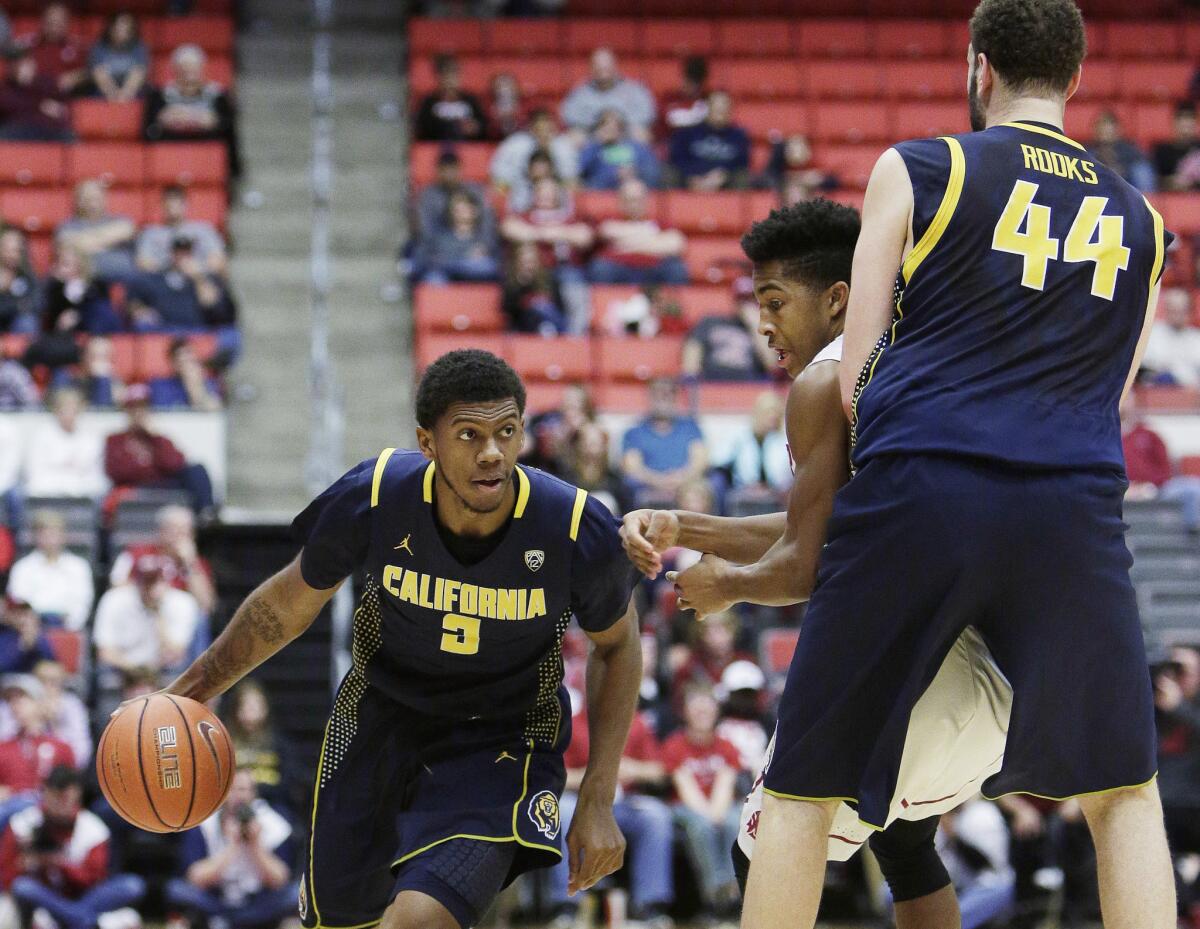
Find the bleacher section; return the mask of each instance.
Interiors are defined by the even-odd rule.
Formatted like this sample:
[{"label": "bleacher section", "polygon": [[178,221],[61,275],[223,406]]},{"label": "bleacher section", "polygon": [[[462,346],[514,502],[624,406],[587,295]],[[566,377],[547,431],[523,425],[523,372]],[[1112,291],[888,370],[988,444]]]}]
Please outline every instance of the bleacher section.
[{"label": "bleacher section", "polygon": [[[681,56],[701,53],[709,58],[711,86],[732,91],[735,118],[754,138],[753,172],[764,169],[772,143],[797,132],[809,136],[816,165],[839,179],[831,198],[861,207],[863,189],[879,153],[894,139],[967,131],[965,87],[968,2],[954,19],[878,18],[920,12],[920,4],[862,2],[862,18],[745,18],[781,4],[738,5],[737,18],[644,19],[639,16],[694,14],[698,6],[673,2],[611,3],[574,3],[571,10],[586,17],[561,20],[412,20],[409,92],[414,103],[434,87],[433,57],[446,51],[459,55],[464,87],[481,93],[494,73],[508,72],[517,77],[529,106],[557,107],[570,88],[587,75],[587,55],[602,44],[615,50],[624,75],[644,81],[658,97],[679,87]],[[502,337],[498,287],[475,285],[416,291],[415,329],[419,365],[465,340],[503,351],[532,383],[536,400],[552,403],[561,384],[584,374],[597,387],[599,403],[630,409],[639,396],[622,386],[657,373],[678,372],[678,341],[656,339],[653,365],[631,360],[636,344],[614,352],[595,340],[563,340],[528,351],[520,338]],[[1101,110],[1115,110],[1132,139],[1145,148],[1170,136],[1173,103],[1184,96],[1200,53],[1200,22],[1093,20],[1088,21],[1089,53],[1079,94],[1067,109],[1067,133],[1086,141]],[[685,258],[692,284],[675,295],[690,323],[707,313],[730,311],[727,283],[744,266],[737,236],[779,202],[773,190],[710,194],[660,190],[653,197],[652,215],[689,236]],[[1166,283],[1194,287],[1194,238],[1200,235],[1200,194],[1170,193],[1151,197],[1179,241],[1171,256]],[[416,143],[411,147],[410,174],[414,191],[432,181],[441,143]],[[1140,392],[1147,407],[1155,409],[1200,408],[1200,392],[1170,387]],[[457,144],[466,179],[486,184],[494,144]],[[594,222],[616,215],[616,194],[581,191],[576,194],[577,214]],[[754,391],[724,390],[713,398],[726,409],[746,403]],[[615,295],[611,288],[595,287],[592,300],[594,322]],[[1096,11],[1111,16],[1129,12],[1112,4]],[[585,18],[601,12],[631,14],[620,18]],[[856,5],[838,2],[828,9],[843,11]],[[503,197],[494,196],[494,207],[503,216]],[[820,3],[804,10],[820,16]]]}]

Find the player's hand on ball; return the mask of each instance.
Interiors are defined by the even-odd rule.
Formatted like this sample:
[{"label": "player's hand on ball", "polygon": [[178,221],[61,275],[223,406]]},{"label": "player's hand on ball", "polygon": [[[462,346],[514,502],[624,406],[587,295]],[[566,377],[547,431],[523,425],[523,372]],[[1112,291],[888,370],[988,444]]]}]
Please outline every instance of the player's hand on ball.
[{"label": "player's hand on ball", "polygon": [[566,841],[569,860],[568,894],[573,895],[580,891],[589,889],[601,879],[619,869],[623,863],[626,841],[616,823],[610,804],[590,802],[581,797],[575,811]]},{"label": "player's hand on ball", "polygon": [[638,570],[652,580],[662,571],[661,553],[676,545],[679,534],[679,522],[675,514],[668,510],[639,509],[628,513],[624,518],[620,532],[627,555]]},{"label": "player's hand on ball", "polygon": [[723,612],[729,609],[735,601],[728,596],[723,576],[730,563],[714,555],[706,554],[695,565],[682,572],[667,572],[667,579],[674,584],[679,608],[683,610],[694,610],[698,619]]}]

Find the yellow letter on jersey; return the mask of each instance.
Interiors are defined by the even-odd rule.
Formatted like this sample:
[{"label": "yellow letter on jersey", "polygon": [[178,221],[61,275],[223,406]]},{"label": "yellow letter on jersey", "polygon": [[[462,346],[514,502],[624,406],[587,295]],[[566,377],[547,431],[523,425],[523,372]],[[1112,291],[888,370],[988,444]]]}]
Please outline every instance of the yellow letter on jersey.
[{"label": "yellow letter on jersey", "polygon": [[[994,231],[992,246],[994,250],[1023,256],[1022,286],[1041,291],[1044,287],[1048,262],[1058,257],[1059,240],[1050,236],[1051,211],[1049,207],[1031,202],[1039,186],[1026,180],[1018,180]],[[1020,231],[1023,222],[1025,226],[1025,232]]]},{"label": "yellow letter on jersey", "polygon": [[1084,199],[1065,241],[1063,259],[1068,262],[1094,261],[1096,265],[1092,282],[1091,293],[1095,296],[1111,301],[1114,295],[1118,271],[1128,269],[1131,251],[1123,242],[1123,217],[1102,215],[1109,199],[1102,197],[1089,196]]}]

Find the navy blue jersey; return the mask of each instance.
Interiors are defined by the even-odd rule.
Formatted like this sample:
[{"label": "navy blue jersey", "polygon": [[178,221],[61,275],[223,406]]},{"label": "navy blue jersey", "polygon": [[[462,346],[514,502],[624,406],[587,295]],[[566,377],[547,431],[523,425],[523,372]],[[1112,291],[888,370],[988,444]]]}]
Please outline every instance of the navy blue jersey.
[{"label": "navy blue jersey", "polygon": [[881,454],[944,453],[987,459],[1018,466],[1123,469],[1118,404],[1144,320],[1151,288],[1160,276],[1165,250],[1172,238],[1144,197],[1075,142],[1048,125],[1020,122],[953,137],[911,141],[895,146],[907,169],[914,192],[913,247],[898,274],[893,324],[881,337],[860,376],[854,404],[854,465]]},{"label": "navy blue jersey", "polygon": [[572,616],[588,631],[604,631],[623,616],[637,579],[623,552],[614,515],[587,493],[533,468],[516,469],[517,496],[513,517],[496,549],[476,564],[464,566],[447,551],[434,520],[434,464],[417,452],[388,450],[348,471],[295,519],[292,533],[304,545],[300,569],[308,585],[325,590],[360,568],[365,572],[365,590],[354,617],[352,671],[392,699],[420,713],[457,719],[525,717],[526,737],[555,742],[561,729],[562,638]]}]

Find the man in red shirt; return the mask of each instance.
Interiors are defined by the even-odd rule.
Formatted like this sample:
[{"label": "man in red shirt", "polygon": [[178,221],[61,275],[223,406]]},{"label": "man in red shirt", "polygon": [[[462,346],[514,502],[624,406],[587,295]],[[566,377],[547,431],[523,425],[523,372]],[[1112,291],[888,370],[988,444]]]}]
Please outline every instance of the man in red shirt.
[{"label": "man in red shirt", "polygon": [[41,701],[45,693],[39,681],[31,675],[13,674],[4,677],[0,683],[4,696],[17,727],[17,736],[0,743],[0,799],[7,799],[25,792],[36,791],[53,768],[58,765],[75,766],[73,753],[67,744],[49,733]]},{"label": "man in red shirt", "polygon": [[43,11],[39,32],[18,43],[19,47],[27,48],[36,60],[39,73],[53,77],[62,93],[72,93],[86,78],[86,56],[83,46],[72,36],[69,10],[65,3],[51,3]]},{"label": "man in red shirt", "polygon": [[1127,493],[1129,499],[1160,499],[1180,502],[1185,526],[1190,535],[1200,534],[1200,478],[1188,475],[1175,475],[1165,441],[1139,417],[1130,416],[1125,418],[1127,428],[1122,437],[1129,487]]},{"label": "man in red shirt", "polygon": [[[659,746],[645,713],[639,713],[634,717],[619,767],[619,794],[614,806],[614,816],[628,843],[628,871],[631,894],[631,918],[646,922],[648,929],[669,929],[671,922],[665,913],[674,900],[672,864],[672,816],[663,800],[640,792],[648,788],[661,788],[665,780]],[[572,739],[563,757],[567,770],[566,788],[560,801],[561,816],[564,827],[570,823],[577,800],[577,791],[588,762],[589,746],[586,707],[582,699],[572,699],[578,710],[572,721]],[[568,863],[565,859],[550,872],[550,899],[557,908],[556,924],[567,925],[573,923],[576,904],[567,897]]]},{"label": "man in red shirt", "polygon": [[672,780],[675,793],[673,811],[685,834],[687,850],[696,872],[705,904],[717,917],[730,918],[736,915],[739,895],[730,852],[738,834],[740,809],[734,804],[735,785],[740,769],[740,754],[732,744],[716,735],[719,705],[710,690],[693,687],[686,695],[684,706],[685,728],[667,739],[662,752],[663,763]]},{"label": "man in red shirt", "polygon": [[168,437],[150,431],[149,389],[145,385],[133,384],[126,389],[123,401],[129,420],[128,428],[107,438],[105,448],[105,471],[115,486],[178,489],[188,492],[194,510],[199,513],[211,511],[214,504],[211,480],[202,464],[190,464]]},{"label": "man in red shirt", "polygon": [[201,614],[206,616],[211,614],[217,599],[211,566],[197,551],[194,518],[190,510],[181,506],[164,506],[156,515],[158,530],[157,539],[153,542],[131,546],[119,555],[113,564],[110,574],[110,584],[115,587],[133,582],[132,574],[134,565],[145,555],[158,556],[166,561],[164,577],[172,587],[188,592],[195,598]]},{"label": "man in red shirt", "polygon": [[589,279],[595,284],[687,284],[689,279],[683,256],[687,240],[679,230],[662,227],[652,216],[649,190],[641,180],[629,179],[622,183],[619,192],[620,218],[601,221],[597,229],[597,253],[589,265]]},{"label": "man in red shirt", "polygon": [[0,886],[14,897],[22,914],[22,921],[26,926],[34,909],[45,909],[63,929],[94,929],[100,917],[138,902],[145,894],[145,881],[134,875],[109,876],[109,830],[98,816],[81,808],[82,778],[72,767],[64,765],[55,767],[46,779],[39,803],[14,815],[0,837]]}]

